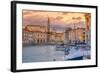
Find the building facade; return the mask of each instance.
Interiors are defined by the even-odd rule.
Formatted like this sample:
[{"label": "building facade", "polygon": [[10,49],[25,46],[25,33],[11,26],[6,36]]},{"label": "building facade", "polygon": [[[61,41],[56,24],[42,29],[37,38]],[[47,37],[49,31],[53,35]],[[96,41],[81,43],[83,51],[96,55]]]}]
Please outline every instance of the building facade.
[{"label": "building facade", "polygon": [[45,32],[46,30],[43,26],[39,26],[30,25],[26,26],[23,30],[22,35],[23,40],[23,44],[42,44],[48,42],[46,40],[47,36]]},{"label": "building facade", "polygon": [[86,40],[86,35],[85,28],[76,28],[78,29],[73,29],[69,31],[69,36],[68,34],[69,38],[69,42],[72,43],[78,43],[82,42],[85,43],[86,42],[85,38]]},{"label": "building facade", "polygon": [[87,39],[86,32],[85,28],[70,29],[66,30],[64,31],[66,32],[59,32],[53,31],[47,32],[47,27],[45,26],[32,25],[28,25],[24,28],[23,29],[22,35],[23,43],[24,44],[58,44],[60,43],[63,44],[61,43],[68,44],[80,43],[81,42],[86,43]]},{"label": "building facade", "polygon": [[[53,32],[53,31],[48,33],[47,30],[48,29],[44,26],[40,26],[36,25],[37,26],[32,25],[28,25],[24,28],[23,29],[22,35],[23,43],[24,45],[33,44],[53,44],[62,43],[64,41],[63,36],[64,38],[64,34],[62,33]],[[48,36],[49,34],[49,38],[48,40]]]}]

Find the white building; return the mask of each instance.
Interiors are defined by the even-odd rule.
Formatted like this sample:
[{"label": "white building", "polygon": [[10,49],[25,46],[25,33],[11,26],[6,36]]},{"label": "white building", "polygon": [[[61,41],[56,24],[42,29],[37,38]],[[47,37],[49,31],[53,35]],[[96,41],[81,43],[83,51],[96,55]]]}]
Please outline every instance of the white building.
[{"label": "white building", "polygon": [[73,29],[69,31],[69,39],[70,43],[75,43],[82,42],[86,42],[85,38],[86,40],[86,34],[85,36],[86,33],[84,28],[76,28],[78,29]]}]

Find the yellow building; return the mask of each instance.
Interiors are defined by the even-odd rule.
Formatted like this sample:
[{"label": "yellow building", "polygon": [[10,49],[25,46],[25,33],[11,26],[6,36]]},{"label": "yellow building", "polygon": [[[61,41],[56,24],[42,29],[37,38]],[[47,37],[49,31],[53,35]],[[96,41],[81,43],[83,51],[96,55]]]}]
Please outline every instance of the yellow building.
[{"label": "yellow building", "polygon": [[[63,42],[64,41],[63,37],[64,39],[64,34],[62,33],[58,33],[54,31],[50,31],[49,33],[47,31],[47,27],[46,26],[34,25],[27,25],[23,30],[22,35],[23,33],[22,37],[23,35],[22,39],[23,37],[23,44],[55,44]],[[48,38],[48,34],[49,34],[49,40]]]},{"label": "yellow building", "polygon": [[44,26],[31,25],[27,25],[23,30],[23,34],[22,32],[23,36],[22,34],[23,38],[22,36],[23,40],[23,44],[39,44],[46,43],[47,34],[45,32],[46,30]]}]

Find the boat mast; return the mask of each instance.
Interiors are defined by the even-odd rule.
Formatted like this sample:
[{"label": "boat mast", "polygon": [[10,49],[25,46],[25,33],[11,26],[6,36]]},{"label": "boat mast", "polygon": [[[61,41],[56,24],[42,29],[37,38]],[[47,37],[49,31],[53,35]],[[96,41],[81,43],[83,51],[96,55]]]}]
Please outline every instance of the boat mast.
[{"label": "boat mast", "polygon": [[47,43],[51,42],[50,41],[50,20],[48,16],[47,21]]}]

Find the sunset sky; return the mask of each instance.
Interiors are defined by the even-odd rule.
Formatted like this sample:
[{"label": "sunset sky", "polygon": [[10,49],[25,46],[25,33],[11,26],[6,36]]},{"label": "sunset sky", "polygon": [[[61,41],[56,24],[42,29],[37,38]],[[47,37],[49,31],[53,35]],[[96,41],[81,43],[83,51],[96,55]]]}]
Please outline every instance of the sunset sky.
[{"label": "sunset sky", "polygon": [[59,29],[59,30],[63,30],[65,28],[69,26],[73,27],[74,26],[70,24],[77,24],[78,27],[85,27],[85,19],[84,14],[86,13],[80,13],[76,12],[78,13],[72,12],[55,12],[45,11],[41,11],[27,10],[23,10],[23,25],[47,25],[48,19],[49,18],[50,19],[50,23],[51,27],[55,27]]}]

